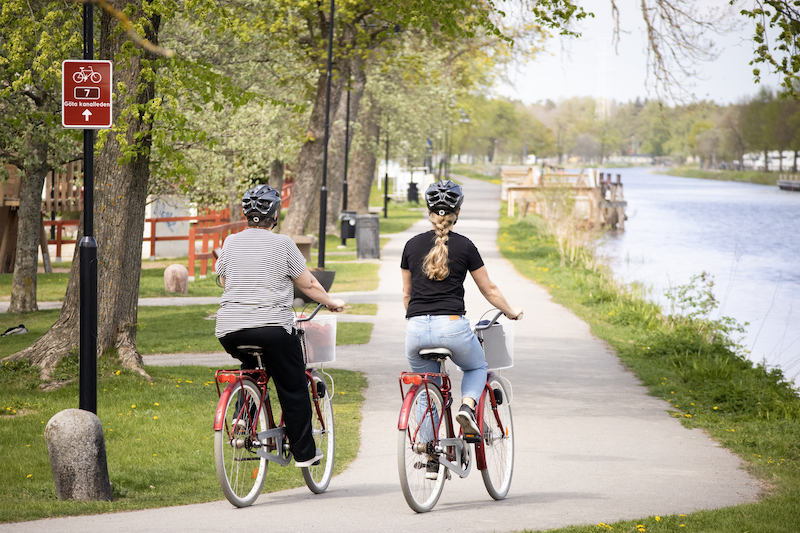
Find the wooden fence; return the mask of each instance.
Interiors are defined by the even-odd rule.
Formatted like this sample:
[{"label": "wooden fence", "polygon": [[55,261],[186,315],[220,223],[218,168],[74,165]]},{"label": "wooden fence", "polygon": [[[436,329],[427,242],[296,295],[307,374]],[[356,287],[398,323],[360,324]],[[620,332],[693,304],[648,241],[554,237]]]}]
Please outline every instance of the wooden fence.
[{"label": "wooden fence", "polygon": [[[201,264],[200,269],[200,279],[207,278],[208,261],[211,260],[213,270],[216,260],[212,251],[221,247],[226,237],[247,227],[247,219],[242,221],[234,222],[212,226],[200,227],[196,224],[191,225],[188,238],[189,242],[189,258],[188,262],[189,280],[194,282],[196,262],[199,260]],[[199,236],[202,240],[201,252],[197,253],[195,244]],[[213,247],[209,250],[210,243]]]},{"label": "wooden fence", "polygon": [[[150,236],[143,237],[143,242],[150,242],[150,260],[155,260],[155,254],[156,242],[171,241],[190,241],[190,235],[168,236],[156,236],[156,224],[160,223],[181,222],[188,222],[203,227],[215,225],[219,226],[222,222],[228,222],[227,211],[217,212],[203,216],[166,217],[162,218],[146,218],[144,222],[150,224]],[[62,262],[62,247],[66,244],[75,244],[77,240],[64,237],[64,227],[71,227],[77,228],[80,220],[44,220],[42,224],[46,227],[55,227],[54,236],[47,240],[47,244],[56,246],[55,261]],[[194,250],[190,245],[189,254]]]}]

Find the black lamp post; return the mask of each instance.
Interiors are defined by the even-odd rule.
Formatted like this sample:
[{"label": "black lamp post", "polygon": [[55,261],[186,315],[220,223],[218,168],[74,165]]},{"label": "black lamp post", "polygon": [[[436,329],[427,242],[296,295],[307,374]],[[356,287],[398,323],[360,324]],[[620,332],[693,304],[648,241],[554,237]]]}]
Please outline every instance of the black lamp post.
[{"label": "black lamp post", "polygon": [[331,0],[330,7],[327,70],[325,122],[323,163],[322,184],[320,192],[319,250],[318,257],[318,267],[324,269],[325,261],[325,248],[327,213],[327,171],[329,128],[330,101],[332,70],[332,53],[334,28],[334,8],[335,0]]},{"label": "black lamp post", "polygon": [[388,204],[389,200],[388,193],[388,179],[389,151],[389,143],[388,122],[387,118],[386,144],[386,165],[384,181],[384,218],[388,218]]},{"label": "black lamp post", "polygon": [[[80,281],[79,384],[79,408],[97,414],[97,320],[98,316],[97,303],[97,245],[93,233],[94,143],[94,129],[83,129],[84,175],[83,236],[79,244]],[[83,5],[83,20],[84,60],[94,60],[93,39],[93,27],[94,19],[92,3],[88,2]]]},{"label": "black lamp post", "polygon": [[[345,137],[344,173],[342,187],[342,211],[347,211],[348,189],[348,180],[347,182],[348,172],[349,144],[350,103],[350,85],[351,77],[349,74],[348,79],[348,88],[346,98],[346,112]],[[346,246],[347,237],[343,226],[341,232],[341,242],[342,246]]]}]

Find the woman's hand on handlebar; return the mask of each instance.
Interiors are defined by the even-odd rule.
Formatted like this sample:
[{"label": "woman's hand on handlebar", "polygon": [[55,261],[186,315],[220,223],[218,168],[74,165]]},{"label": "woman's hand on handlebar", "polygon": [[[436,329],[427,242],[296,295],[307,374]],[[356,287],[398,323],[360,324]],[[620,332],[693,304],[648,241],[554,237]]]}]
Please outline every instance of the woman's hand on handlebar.
[{"label": "woman's hand on handlebar", "polygon": [[329,311],[334,313],[343,311],[345,306],[345,302],[340,299],[333,299],[326,307]]},{"label": "woman's hand on handlebar", "polygon": [[521,320],[523,317],[523,309],[521,308],[516,307],[512,307],[512,312],[510,313],[506,313],[506,317],[511,320]]}]

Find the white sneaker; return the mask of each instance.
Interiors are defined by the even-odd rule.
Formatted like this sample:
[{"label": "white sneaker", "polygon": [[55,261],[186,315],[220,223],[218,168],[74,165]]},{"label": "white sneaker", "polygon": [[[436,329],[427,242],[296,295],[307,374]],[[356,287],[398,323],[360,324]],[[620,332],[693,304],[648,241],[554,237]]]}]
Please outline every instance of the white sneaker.
[{"label": "white sneaker", "polygon": [[295,464],[296,467],[309,467],[313,465],[318,464],[319,462],[324,456],[323,452],[317,448],[316,455],[312,458],[305,461],[296,461]]}]

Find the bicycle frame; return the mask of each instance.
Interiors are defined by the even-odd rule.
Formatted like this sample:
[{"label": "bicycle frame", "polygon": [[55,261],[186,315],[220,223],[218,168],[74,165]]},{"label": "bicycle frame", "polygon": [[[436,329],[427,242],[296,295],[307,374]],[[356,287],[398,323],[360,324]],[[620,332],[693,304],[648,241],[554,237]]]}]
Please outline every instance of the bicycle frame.
[{"label": "bicycle frame", "polygon": [[[227,403],[237,384],[241,384],[245,377],[253,380],[262,393],[261,401],[254,416],[257,420],[263,408],[269,425],[267,430],[251,435],[262,444],[271,441],[278,444],[264,444],[255,451],[257,455],[281,466],[287,466],[292,458],[291,452],[284,450],[285,431],[283,419],[283,414],[277,426],[275,423],[271,403],[268,396],[268,387],[269,375],[264,371],[259,369],[247,370],[230,370],[222,369],[215,372],[215,380],[219,397],[214,420],[214,430],[219,431],[224,429],[230,437],[231,428],[223,427],[225,416],[224,407]],[[318,401],[319,397],[317,389],[312,387],[313,406],[322,425],[324,422]],[[305,373],[308,380],[313,382],[312,373],[313,369],[307,369]],[[251,416],[243,407],[242,417]],[[220,383],[228,383],[224,390],[220,388]]]},{"label": "bicycle frame", "polygon": [[[400,385],[403,402],[397,429],[408,431],[408,421],[412,402],[416,392],[421,386],[427,390],[431,387],[437,387],[443,395],[443,407],[438,426],[433,425],[434,439],[439,445],[434,450],[439,457],[439,461],[462,478],[466,477],[471,470],[472,461],[467,462],[466,468],[462,467],[464,459],[468,457],[468,446],[462,437],[460,429],[458,437],[455,434],[452,414],[450,407],[452,402],[450,376],[445,373],[426,373],[422,374],[407,372],[402,372],[400,378]],[[434,410],[430,402],[431,395],[427,395],[428,405],[426,412],[423,416],[428,416]],[[413,385],[407,392],[403,392],[403,383]],[[446,437],[439,437],[443,421]],[[438,386],[433,380],[435,378],[442,378],[442,386]],[[415,440],[416,435],[412,435],[411,442]]]},{"label": "bicycle frame", "polygon": [[[408,422],[410,414],[411,404],[417,390],[421,387],[427,389],[431,387],[438,387],[442,394],[444,407],[441,415],[445,425],[446,437],[441,439],[440,434],[442,423],[441,419],[438,427],[433,427],[434,437],[441,447],[451,451],[442,450],[446,458],[440,457],[440,461],[461,477],[466,477],[471,469],[471,460],[466,469],[460,468],[466,444],[459,429],[459,436],[455,436],[451,407],[452,401],[450,376],[445,373],[421,373],[403,372],[400,376],[400,386],[403,402],[398,423],[398,430],[408,431]],[[497,412],[497,400],[489,384],[495,376],[495,372],[488,372],[484,388],[476,407],[477,422],[480,429],[490,425],[489,421],[484,424],[484,414],[485,402],[489,401],[495,418],[494,422],[501,427],[502,423]],[[475,444],[477,469],[481,471],[487,469],[484,451],[484,434]],[[425,417],[433,410],[428,394],[428,408]],[[434,378],[442,378],[442,387],[436,385]],[[404,384],[412,386],[406,391],[402,390]],[[415,435],[411,435],[411,440],[413,443]]]}]

